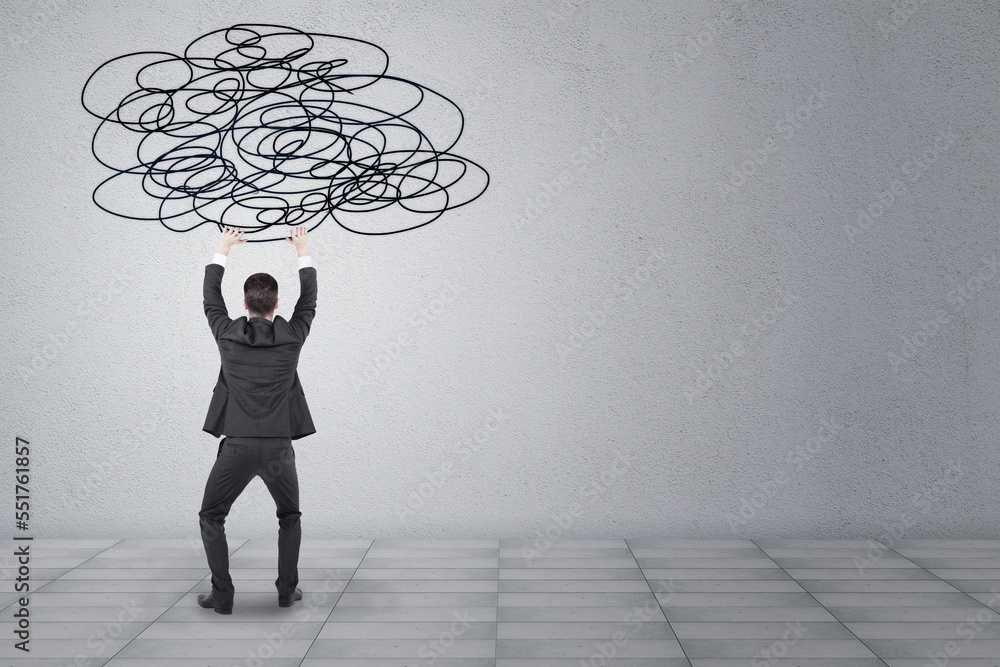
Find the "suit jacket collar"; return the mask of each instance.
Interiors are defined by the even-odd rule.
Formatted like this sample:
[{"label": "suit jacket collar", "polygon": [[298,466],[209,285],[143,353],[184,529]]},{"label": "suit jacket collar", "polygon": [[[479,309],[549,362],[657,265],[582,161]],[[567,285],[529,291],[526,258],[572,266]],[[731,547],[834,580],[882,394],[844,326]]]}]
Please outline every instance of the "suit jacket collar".
[{"label": "suit jacket collar", "polygon": [[273,326],[273,321],[269,320],[266,318],[258,316],[248,318],[248,323],[251,323],[257,321],[266,323]]}]

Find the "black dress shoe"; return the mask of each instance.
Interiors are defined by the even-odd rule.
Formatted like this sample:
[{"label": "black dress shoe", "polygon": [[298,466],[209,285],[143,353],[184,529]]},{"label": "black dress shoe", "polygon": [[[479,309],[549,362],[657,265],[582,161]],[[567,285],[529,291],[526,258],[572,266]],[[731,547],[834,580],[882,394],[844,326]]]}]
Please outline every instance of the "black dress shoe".
[{"label": "black dress shoe", "polygon": [[215,597],[213,593],[199,595],[197,599],[200,606],[204,608],[212,608],[218,613],[227,615],[232,614],[232,610],[233,606],[232,602],[224,605],[221,600]]},{"label": "black dress shoe", "polygon": [[283,596],[279,595],[279,607],[288,607],[292,606],[293,602],[303,599],[303,594],[300,588],[296,587],[296,588],[292,596]]}]

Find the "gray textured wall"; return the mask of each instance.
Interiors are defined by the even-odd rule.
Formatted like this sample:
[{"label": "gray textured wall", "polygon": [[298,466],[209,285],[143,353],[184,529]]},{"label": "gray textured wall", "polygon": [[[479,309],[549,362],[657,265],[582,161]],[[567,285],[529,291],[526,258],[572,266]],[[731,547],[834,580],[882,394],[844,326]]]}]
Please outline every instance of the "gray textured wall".
[{"label": "gray textured wall", "polygon": [[[47,537],[197,537],[197,512],[218,441],[200,430],[219,368],[219,355],[202,312],[201,281],[219,234],[206,226],[185,234],[114,218],[91,203],[92,188],[110,174],[88,154],[96,122],[79,104],[83,81],[102,61],[136,50],[178,51],[200,34],[238,22],[276,23],[374,40],[390,53],[390,74],[411,78],[452,96],[466,112],[468,126],[455,151],[485,165],[494,180],[483,198],[413,233],[370,239],[325,224],[310,235],[319,281],[318,312],[298,369],[319,432],[296,443],[306,537],[472,537],[982,537],[997,527],[998,285],[998,2],[651,2],[422,0],[417,2],[50,2],[2,8],[3,310],[11,325],[2,341],[4,438],[32,442],[32,529]],[[297,295],[295,252],[284,243],[235,247],[223,286],[232,317],[242,314],[242,280],[256,270],[277,276],[286,318]],[[274,536],[274,507],[261,480],[254,480],[229,517],[230,536]]]}]

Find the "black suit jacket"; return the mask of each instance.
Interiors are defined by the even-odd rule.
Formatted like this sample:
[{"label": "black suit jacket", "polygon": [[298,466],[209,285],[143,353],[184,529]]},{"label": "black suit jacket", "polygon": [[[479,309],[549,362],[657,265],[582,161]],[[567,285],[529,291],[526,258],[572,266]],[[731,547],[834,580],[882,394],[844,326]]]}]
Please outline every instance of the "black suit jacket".
[{"label": "black suit jacket", "polygon": [[240,317],[234,321],[229,318],[221,290],[224,267],[214,262],[206,266],[204,284],[204,310],[220,351],[221,367],[203,429],[215,436],[250,437],[288,437],[293,440],[316,432],[297,373],[299,353],[308,335],[315,312],[317,290],[315,267],[299,268],[300,294],[290,321],[276,314],[272,322],[262,317]]}]

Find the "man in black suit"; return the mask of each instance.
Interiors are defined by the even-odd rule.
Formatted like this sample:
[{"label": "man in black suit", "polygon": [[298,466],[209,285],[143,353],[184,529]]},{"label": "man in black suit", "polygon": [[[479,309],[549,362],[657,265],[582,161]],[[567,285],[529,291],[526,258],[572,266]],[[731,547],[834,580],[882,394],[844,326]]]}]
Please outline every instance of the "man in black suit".
[{"label": "man in black suit", "polygon": [[204,309],[221,355],[220,372],[203,429],[217,437],[223,434],[214,466],[208,478],[199,515],[202,538],[212,576],[212,592],[198,596],[199,605],[223,614],[231,614],[235,589],[229,573],[229,556],[224,524],[232,505],[253,478],[260,475],[276,504],[278,523],[278,577],[275,581],[280,606],[287,607],[302,598],[297,568],[301,536],[298,482],[292,440],[316,433],[297,373],[297,362],[316,311],[316,272],[308,253],[306,229],[296,228],[284,239],[295,246],[298,256],[300,295],[290,320],[273,315],[278,303],[276,280],[265,272],[251,275],[244,284],[244,305],[250,315],[230,320],[220,288],[226,260],[231,246],[247,242],[241,230],[225,227],[213,262],[206,266],[204,284]]}]

